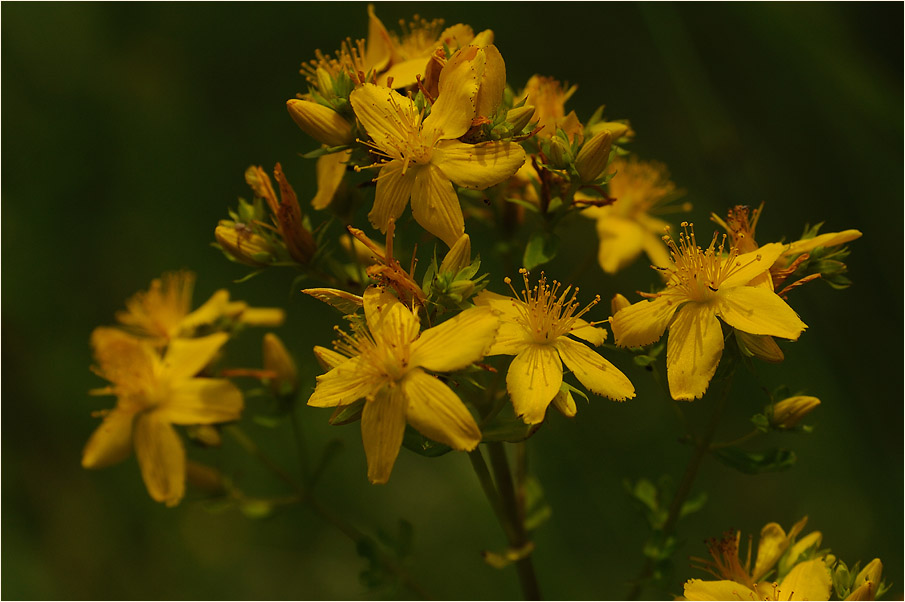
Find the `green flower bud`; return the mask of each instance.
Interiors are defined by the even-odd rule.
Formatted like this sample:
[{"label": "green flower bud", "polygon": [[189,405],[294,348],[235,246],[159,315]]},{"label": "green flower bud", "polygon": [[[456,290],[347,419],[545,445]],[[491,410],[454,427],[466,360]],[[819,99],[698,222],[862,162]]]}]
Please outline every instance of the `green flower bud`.
[{"label": "green flower bud", "polygon": [[463,268],[471,264],[471,249],[470,238],[468,234],[462,234],[446,255],[443,260],[439,268],[440,273],[450,272],[457,273]]},{"label": "green flower bud", "polygon": [[506,121],[511,125],[512,131],[516,133],[520,132],[529,124],[535,113],[535,107],[530,105],[526,105],[521,107],[509,110],[506,117]]},{"label": "green flower bud", "polygon": [[215,238],[225,254],[235,261],[253,267],[263,267],[269,265],[277,251],[269,240],[255,233],[245,224],[222,219],[215,229]]},{"label": "green flower bud", "polygon": [[576,158],[575,164],[581,178],[582,183],[589,183],[595,181],[603,172],[608,162],[612,146],[612,135],[609,131],[605,130],[597,134],[583,145]]},{"label": "green flower bud", "polygon": [[348,121],[333,110],[317,103],[298,99],[287,100],[287,108],[293,120],[304,132],[319,142],[331,146],[342,146],[352,143],[354,139],[351,125]]},{"label": "green flower bud", "polygon": [[773,411],[771,417],[770,422],[773,427],[779,429],[790,429],[795,427],[808,414],[821,403],[818,398],[810,396],[796,396],[788,398],[776,403],[773,407]]}]

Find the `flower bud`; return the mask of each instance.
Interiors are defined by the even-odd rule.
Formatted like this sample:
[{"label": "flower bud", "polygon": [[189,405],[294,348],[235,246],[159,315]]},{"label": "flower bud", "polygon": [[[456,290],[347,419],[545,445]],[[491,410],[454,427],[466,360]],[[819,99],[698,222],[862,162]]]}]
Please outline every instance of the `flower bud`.
[{"label": "flower bud", "polygon": [[788,398],[776,403],[773,407],[770,423],[774,428],[781,429],[790,429],[795,427],[808,414],[821,403],[818,398],[810,396],[796,396]]},{"label": "flower bud", "polygon": [[777,363],[784,360],[784,355],[781,349],[772,337],[767,335],[754,335],[737,330],[735,332],[741,352],[748,357],[756,357],[762,360],[773,363]]},{"label": "flower bud", "polygon": [[590,131],[591,135],[596,135],[604,131],[609,131],[612,136],[612,140],[617,141],[623,138],[631,138],[634,136],[634,132],[628,123],[618,122],[599,122],[590,127]]},{"label": "flower bud", "polygon": [[299,127],[307,134],[318,141],[329,146],[343,146],[351,143],[354,139],[350,123],[332,109],[311,101],[292,99],[287,102],[287,107],[292,118]]},{"label": "flower bud", "polygon": [[264,327],[276,327],[281,325],[285,320],[285,311],[280,308],[266,308],[246,307],[241,312],[238,317],[240,323],[247,326]]},{"label": "flower bud", "polygon": [[512,131],[517,133],[522,131],[530,122],[534,116],[535,112],[535,107],[531,105],[525,105],[523,106],[509,110],[506,117],[506,121],[511,125]]},{"label": "flower bud", "polygon": [[630,306],[632,304],[621,294],[616,294],[611,301],[611,315],[615,316],[620,310]]},{"label": "flower bud", "polygon": [[457,273],[463,268],[471,264],[471,249],[470,238],[468,234],[462,234],[446,255],[443,260],[439,268],[440,273],[450,272]]},{"label": "flower bud", "polygon": [[264,369],[276,373],[270,383],[271,390],[277,395],[284,396],[293,396],[298,388],[298,377],[296,364],[277,335],[270,333],[264,335],[262,346],[263,364]]},{"label": "flower bud", "polygon": [[186,479],[189,484],[205,493],[213,495],[223,495],[227,490],[221,474],[217,469],[189,460],[186,464]]},{"label": "flower bud", "polygon": [[254,267],[265,267],[274,259],[275,250],[267,239],[253,232],[249,227],[244,224],[227,220],[221,220],[219,224],[215,229],[215,238],[226,255],[237,262]]},{"label": "flower bud", "polygon": [[572,395],[570,391],[563,391],[561,388],[554,397],[552,402],[555,408],[568,418],[574,417],[577,413],[577,408]]},{"label": "flower bud", "polygon": [[334,92],[333,80],[329,73],[323,67],[318,67],[316,70],[316,76],[318,84],[318,90],[323,95],[332,96]]},{"label": "flower bud", "polygon": [[222,438],[218,429],[212,425],[190,425],[186,427],[187,435],[193,440],[206,447],[220,447],[222,443]]},{"label": "flower bud", "polygon": [[872,600],[876,599],[882,574],[883,565],[879,558],[875,558],[862,569],[855,578],[852,584],[853,591],[845,600]]},{"label": "flower bud", "polygon": [[569,143],[558,136],[553,136],[549,141],[549,149],[548,156],[553,167],[559,169],[567,168],[572,161],[572,155]]},{"label": "flower bud", "polygon": [[612,134],[607,129],[597,134],[583,145],[576,158],[575,165],[581,177],[582,183],[589,183],[595,181],[603,172],[608,162],[612,146]]}]

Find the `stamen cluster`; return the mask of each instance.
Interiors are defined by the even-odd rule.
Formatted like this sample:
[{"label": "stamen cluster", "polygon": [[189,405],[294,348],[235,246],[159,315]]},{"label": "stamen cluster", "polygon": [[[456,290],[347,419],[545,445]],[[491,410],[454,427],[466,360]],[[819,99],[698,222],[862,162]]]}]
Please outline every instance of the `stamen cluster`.
[{"label": "stamen cluster", "polygon": [[524,289],[520,295],[512,286],[510,278],[506,277],[504,281],[509,285],[515,297],[523,301],[524,305],[517,305],[521,315],[520,320],[525,328],[531,332],[536,343],[549,343],[570,332],[578,319],[600,301],[599,295],[582,310],[576,298],[580,288],[569,285],[559,295],[560,283],[554,279],[552,286],[548,285],[543,271],[537,285],[532,288],[528,280],[529,272],[524,268],[519,270],[524,279]]}]

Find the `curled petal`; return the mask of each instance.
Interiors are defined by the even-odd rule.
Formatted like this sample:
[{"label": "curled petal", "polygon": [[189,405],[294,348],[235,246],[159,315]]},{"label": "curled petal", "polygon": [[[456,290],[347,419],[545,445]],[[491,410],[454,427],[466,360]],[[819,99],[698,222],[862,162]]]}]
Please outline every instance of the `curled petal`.
[{"label": "curled petal", "polygon": [[464,220],[460,204],[452,183],[442,170],[431,163],[417,171],[412,192],[411,205],[414,218],[426,230],[441,239],[451,248],[464,232]]},{"label": "curled petal", "polygon": [[466,144],[456,140],[446,140],[439,142],[432,157],[432,163],[438,166],[448,178],[460,186],[472,189],[482,190],[506,180],[518,171],[524,163],[526,157],[524,149],[518,143],[497,141],[474,144]]},{"label": "curled petal", "polygon": [[424,131],[437,136],[441,139],[453,139],[461,137],[469,130],[474,117],[480,79],[483,73],[486,60],[484,53],[475,46],[465,46],[453,54],[440,73],[438,98],[432,107],[430,115],[424,120]]},{"label": "curled petal", "polygon": [[552,345],[529,344],[513,359],[507,374],[507,388],[516,413],[528,424],[538,424],[543,421],[547,407],[558,392],[562,382],[562,364],[559,354]]},{"label": "curled petal", "polygon": [[701,398],[706,391],[719,363],[723,348],[722,330],[712,308],[706,305],[695,303],[688,303],[678,312],[669,328],[667,348],[667,373],[669,386],[672,397],[677,400],[691,400]]},{"label": "curled petal", "polygon": [[83,451],[82,464],[83,468],[101,468],[115,464],[127,458],[132,451],[132,431],[135,412],[117,408],[111,411],[91,436]]},{"label": "curled petal", "polygon": [[326,208],[332,201],[335,194],[339,187],[347,168],[346,164],[351,156],[351,150],[323,155],[316,161],[316,172],[317,192],[311,203],[314,209],[320,210]]},{"label": "curled petal", "polygon": [[399,386],[392,386],[382,390],[372,399],[367,400],[362,411],[361,425],[362,439],[368,463],[368,479],[373,484],[387,483],[401,446],[406,423],[405,417],[407,401]]},{"label": "curled petal", "polygon": [[164,502],[168,506],[175,506],[182,499],[185,489],[186,460],[184,447],[173,427],[154,411],[137,417],[134,427],[134,438],[136,454],[144,482],[150,495],[155,501]]},{"label": "curled petal", "polygon": [[416,369],[408,374],[402,384],[403,391],[408,400],[406,414],[408,422],[426,437],[447,445],[457,450],[472,451],[481,440],[481,433],[473,417],[458,396],[446,385],[436,378]]},{"label": "curled petal", "polygon": [[741,286],[721,292],[718,296],[717,313],[725,322],[734,328],[750,334],[775,336],[795,341],[806,328],[793,309],[771,290],[759,287]]},{"label": "curled petal", "polygon": [[673,317],[676,311],[685,299],[672,293],[668,289],[654,299],[638,302],[620,310],[610,319],[616,345],[626,347],[636,347],[650,344],[660,339]]},{"label": "curled petal", "polygon": [[382,167],[376,179],[377,183],[374,204],[368,215],[369,220],[372,226],[385,234],[390,220],[397,220],[404,210],[411,196],[417,169],[410,169],[403,174],[403,161],[393,160]]},{"label": "curled petal", "polygon": [[556,346],[564,363],[585,387],[593,392],[617,401],[623,401],[635,396],[634,387],[627,377],[612,364],[597,353],[583,344],[564,337],[559,337],[556,342]]},{"label": "curled petal", "polygon": [[483,358],[492,343],[500,322],[493,311],[486,307],[476,307],[465,310],[453,318],[423,332],[418,340],[412,346],[410,363],[414,366],[421,366],[433,371],[448,372],[459,370]]}]

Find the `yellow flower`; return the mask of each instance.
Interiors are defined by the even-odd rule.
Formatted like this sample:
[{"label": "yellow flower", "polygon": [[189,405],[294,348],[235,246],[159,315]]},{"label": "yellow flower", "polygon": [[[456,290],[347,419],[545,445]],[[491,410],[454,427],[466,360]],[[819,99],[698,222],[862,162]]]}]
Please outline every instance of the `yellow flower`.
[{"label": "yellow flower", "polygon": [[581,136],[582,126],[574,111],[565,114],[565,104],[578,88],[574,85],[564,91],[561,83],[553,78],[537,75],[533,75],[529,80],[520,97],[525,98],[527,104],[535,107],[534,117],[537,121],[537,126],[543,128],[536,134],[540,137],[554,137],[558,128],[564,129],[571,143],[576,135]]},{"label": "yellow flower", "polygon": [[385,232],[389,222],[400,216],[410,198],[414,217],[419,224],[451,247],[464,232],[464,220],[453,183],[466,188],[484,189],[507,179],[524,163],[525,152],[517,143],[496,141],[470,145],[456,140],[470,130],[486,61],[486,50],[468,46],[453,55],[441,73],[438,98],[427,117],[423,119],[412,100],[390,89],[367,83],[353,91],[350,98],[354,111],[372,140],[370,146],[389,160],[381,165],[378,176],[375,201],[369,219],[373,226]]},{"label": "yellow flower", "polygon": [[97,394],[112,394],[117,396],[117,404],[91,436],[83,452],[82,465],[86,468],[99,468],[116,463],[126,458],[134,446],[144,482],[151,497],[170,506],[177,504],[183,496],[185,487],[186,457],[183,445],[172,425],[204,425],[238,420],[243,406],[242,393],[229,380],[195,377],[213,358],[228,339],[228,335],[220,333],[194,339],[178,339],[171,341],[162,357],[149,342],[135,338],[117,329],[101,327],[92,332],[92,343],[99,366],[96,370],[99,375],[111,382],[112,386],[93,392]]},{"label": "yellow flower", "polygon": [[[701,564],[701,568],[721,580],[713,581],[690,579],[684,585],[684,598],[691,600],[829,600],[832,580],[829,568],[823,557],[798,562],[806,549],[820,544],[821,536],[819,532],[812,533],[793,545],[795,538],[805,525],[807,518],[796,523],[788,534],[776,523],[767,524],[761,531],[754,568],[750,567],[751,554],[750,543],[745,563],[740,562],[739,553],[740,533],[730,534],[719,540],[709,540],[708,544],[713,561],[695,559]],[[780,566],[781,582],[761,581],[777,564],[782,557],[786,567]],[[782,568],[788,569],[783,574]]]},{"label": "yellow flower", "polygon": [[723,334],[718,317],[731,327],[755,335],[767,335],[796,340],[806,327],[794,311],[772,290],[749,285],[756,277],[768,270],[784,249],[783,244],[770,244],[750,253],[740,254],[734,245],[724,256],[725,235],[718,245],[716,233],[706,251],[698,246],[691,226],[683,221],[678,245],[670,238],[668,242],[672,252],[671,266],[665,269],[668,276],[667,288],[646,301],[639,302],[617,312],[611,319],[616,344],[625,347],[645,346],[656,341],[669,329],[667,348],[667,372],[670,391],[673,398],[679,400],[693,400],[703,396],[715,372],[723,351]]},{"label": "yellow flower", "polygon": [[195,275],[189,271],[165,272],[162,277],[151,281],[150,289],[135,294],[126,301],[126,310],[117,312],[115,319],[134,335],[147,338],[159,346],[174,338],[194,336],[198,329],[211,325],[224,318],[256,326],[275,326],[281,324],[284,318],[284,312],[276,308],[251,308],[243,301],[230,301],[228,291],[220,289],[211,298],[195,311],[191,311],[192,297]]},{"label": "yellow flower", "polygon": [[[619,401],[634,397],[634,387],[625,375],[609,362],[585,345],[571,339],[568,334],[596,345],[603,344],[607,332],[580,318],[598,301],[580,310],[575,297],[579,289],[568,287],[560,294],[558,281],[549,286],[543,273],[537,286],[531,288],[527,279],[528,272],[522,269],[525,287],[520,297],[513,289],[514,299],[483,290],[475,299],[475,304],[487,306],[499,312],[501,325],[494,343],[487,355],[514,355],[507,376],[507,388],[516,413],[528,424],[538,424],[544,420],[547,407],[560,391],[563,377],[563,362],[584,386],[595,393]],[[561,400],[567,409],[566,414],[572,413],[565,395]]]},{"label": "yellow flower", "polygon": [[[669,266],[669,253],[661,238],[670,224],[652,215],[681,194],[670,180],[665,166],[661,163],[632,160],[616,159],[611,163],[611,168],[616,174],[608,185],[608,194],[616,200],[611,206],[593,207],[581,212],[584,216],[595,219],[599,242],[598,260],[601,267],[607,274],[614,274],[632,263],[644,250],[653,265],[664,267]],[[690,206],[684,205],[681,209],[688,210]]]},{"label": "yellow flower", "polygon": [[[472,308],[441,324],[420,333],[419,317],[383,288],[370,287],[363,296],[364,313],[369,332],[359,331],[337,343],[337,349],[349,358],[317,378],[317,385],[307,404],[316,407],[332,407],[348,405],[360,399],[365,398],[361,421],[362,438],[368,463],[368,478],[374,484],[387,482],[401,446],[406,422],[427,437],[458,450],[473,450],[481,440],[481,434],[472,416],[460,399],[447,385],[427,372],[448,372],[462,369],[483,357],[497,329],[497,319],[488,308]],[[327,354],[328,365],[336,363],[342,356]]]}]

